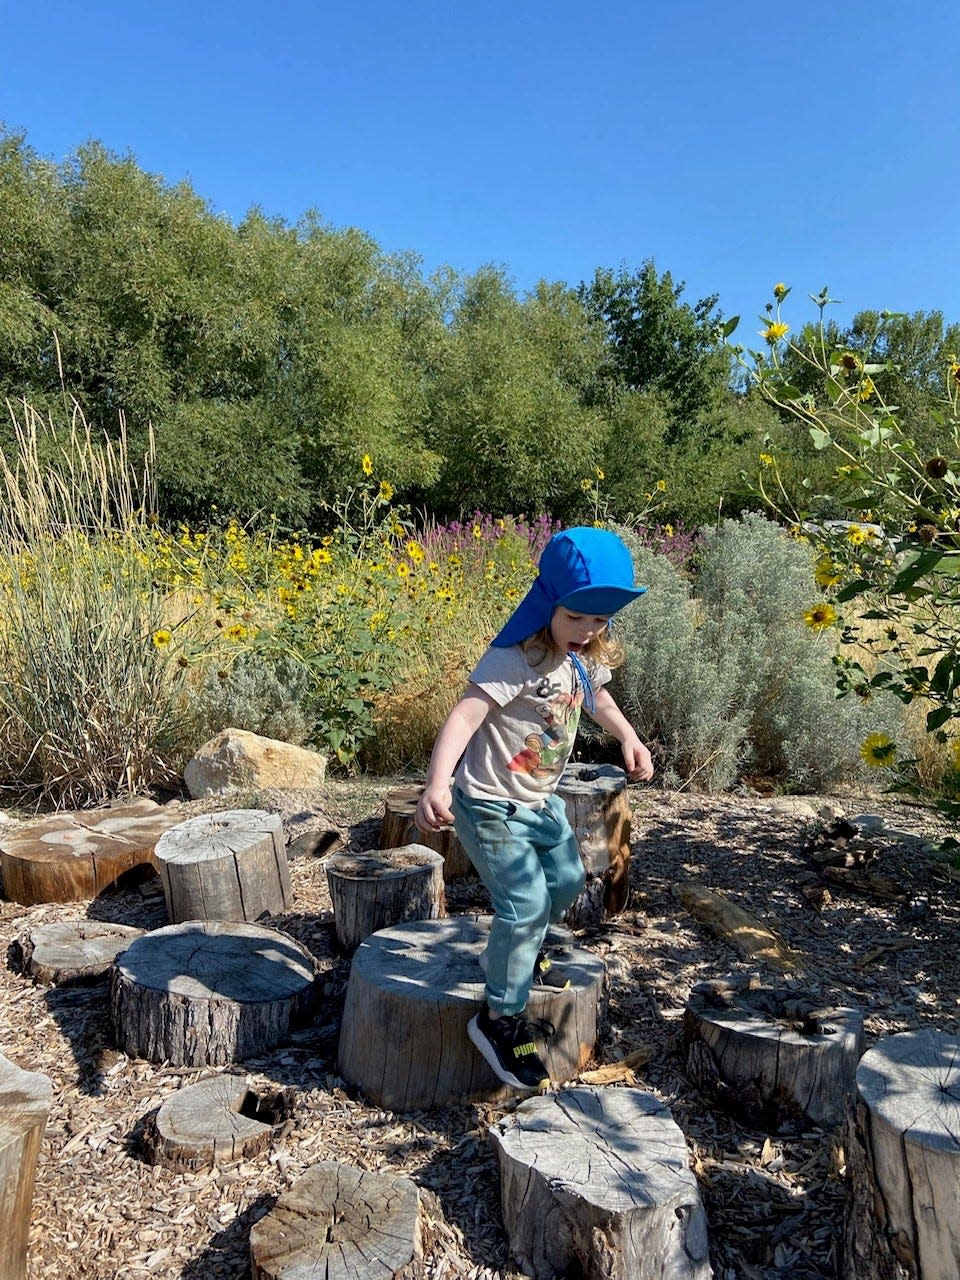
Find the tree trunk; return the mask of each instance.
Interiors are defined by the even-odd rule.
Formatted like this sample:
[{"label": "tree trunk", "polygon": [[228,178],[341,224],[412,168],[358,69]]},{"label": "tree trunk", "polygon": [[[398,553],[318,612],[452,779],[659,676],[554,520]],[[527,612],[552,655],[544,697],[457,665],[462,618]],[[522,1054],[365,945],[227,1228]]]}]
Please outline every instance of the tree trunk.
[{"label": "tree trunk", "polygon": [[158,841],[155,852],[163,881],[169,917],[174,924],[194,920],[255,922],[284,911],[293,899],[281,817],[261,810],[232,810],[201,815],[178,824]]},{"label": "tree trunk", "polygon": [[631,845],[631,811],[626,789],[626,776],[624,770],[612,765],[569,764],[564,771],[556,793],[564,800],[568,819],[576,837],[586,875],[586,883],[579,897],[566,912],[565,923],[575,928],[590,927],[623,910],[628,900]]},{"label": "tree trunk", "polygon": [[443,859],[443,880],[447,881],[474,874],[472,864],[452,826],[438,832],[422,833],[414,825],[414,815],[423,787],[419,785],[410,785],[391,791],[386,797],[382,824],[380,846],[385,849],[399,848],[411,844],[422,844],[440,854]]},{"label": "tree trunk", "polygon": [[540,1280],[577,1275],[586,1280],[707,1280],[710,1276],[706,1220],[683,1134],[664,1105],[645,1091],[628,1088],[592,1088],[579,1086],[527,1100],[491,1131],[500,1163],[502,1212],[512,1255],[526,1274]]},{"label": "tree trunk", "polygon": [[326,860],[325,866],[334,914],[337,940],[343,951],[352,952],[366,937],[384,927],[410,920],[436,919],[446,915],[442,856],[423,845],[413,844],[402,848],[355,855],[345,853],[333,855]]},{"label": "tree trunk", "polygon": [[324,1161],[308,1169],[289,1190],[282,1193],[273,1209],[253,1225],[249,1234],[253,1280],[415,1280],[424,1276],[420,1197],[416,1185],[408,1178],[368,1171],[333,1161]]},{"label": "tree trunk", "polygon": [[775,1132],[786,1121],[802,1117],[829,1128],[843,1122],[847,1102],[854,1093],[857,1064],[863,1050],[863,1019],[858,1009],[822,1006],[802,991],[770,988],[739,975],[726,981],[706,982],[693,987],[684,1017],[684,1043],[687,1074],[700,1090],[736,1114],[742,1114]]},{"label": "tree trunk", "polygon": [[[345,1079],[360,1087],[376,1105],[399,1111],[438,1108],[474,1100],[503,1098],[509,1094],[468,1038],[467,1023],[484,1005],[484,977],[478,961],[487,941],[489,917],[458,916],[440,920],[407,923],[382,930],[368,938],[355,952],[348,984],[339,1045],[338,1070]],[[527,1010],[531,1020],[545,1019],[554,1029],[545,1035],[543,1058],[553,1081],[569,1080],[590,1058],[597,1038],[598,1006],[604,983],[604,966],[599,957],[570,943],[554,961],[555,970],[570,978],[569,989],[533,988]]]},{"label": "tree trunk", "polygon": [[960,1269],[960,1038],[928,1028],[882,1038],[861,1060],[856,1077],[858,1099],[850,1125],[848,1148],[853,1196],[847,1232],[846,1271],[847,1280],[958,1280]]},{"label": "tree trunk", "polygon": [[291,1029],[311,1013],[316,993],[317,966],[308,950],[282,932],[247,924],[189,922],[156,930],[135,941],[116,961],[111,972],[111,1005],[114,1033],[118,1046],[131,1056],[183,1066],[225,1065],[260,1055],[289,1040]]},{"label": "tree trunk", "polygon": [[58,985],[76,981],[92,981],[108,973],[118,954],[144,933],[142,929],[109,922],[84,919],[40,924],[23,933],[18,941],[23,971],[40,983]]},{"label": "tree trunk", "polygon": [[277,1124],[286,1119],[292,1109],[295,1091],[291,1088],[259,1093],[251,1089],[249,1077],[232,1073],[224,1073],[191,1085],[183,1086],[161,1105],[144,1141],[145,1154],[151,1164],[160,1164],[180,1170],[208,1169],[223,1161],[249,1159],[269,1146]]},{"label": "tree trunk", "polygon": [[0,1054],[0,1225],[0,1277],[4,1280],[23,1280],[27,1273],[27,1254],[36,1165],[52,1096],[52,1081],[41,1073],[24,1071]]}]

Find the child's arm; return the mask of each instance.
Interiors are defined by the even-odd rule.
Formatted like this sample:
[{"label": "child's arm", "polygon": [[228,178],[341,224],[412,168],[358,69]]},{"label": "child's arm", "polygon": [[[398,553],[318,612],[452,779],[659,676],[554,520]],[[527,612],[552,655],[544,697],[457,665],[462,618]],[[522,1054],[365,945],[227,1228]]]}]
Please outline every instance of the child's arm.
[{"label": "child's arm", "polygon": [[428,771],[426,786],[419,800],[414,821],[418,829],[426,834],[452,823],[450,778],[468,743],[496,702],[479,687],[471,685],[466,693],[452,710],[441,728],[434,746]]},{"label": "child's arm", "polygon": [[632,780],[650,780],[653,775],[653,767],[650,753],[627,720],[606,687],[601,687],[595,694],[592,718],[620,741],[627,776]]}]

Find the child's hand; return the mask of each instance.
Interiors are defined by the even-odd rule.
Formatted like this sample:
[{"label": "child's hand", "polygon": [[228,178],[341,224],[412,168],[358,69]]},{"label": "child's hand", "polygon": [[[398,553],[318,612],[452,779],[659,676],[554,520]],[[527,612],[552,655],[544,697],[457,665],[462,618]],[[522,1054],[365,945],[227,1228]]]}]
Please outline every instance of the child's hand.
[{"label": "child's hand", "polygon": [[621,743],[625,769],[628,777],[632,781],[649,781],[653,776],[654,771],[651,754],[648,749],[635,735],[631,734],[625,737]]},{"label": "child's hand", "polygon": [[414,819],[417,829],[425,834],[429,834],[453,823],[454,817],[450,809],[452,797],[449,785],[437,784],[429,784],[422,793],[418,803]]}]

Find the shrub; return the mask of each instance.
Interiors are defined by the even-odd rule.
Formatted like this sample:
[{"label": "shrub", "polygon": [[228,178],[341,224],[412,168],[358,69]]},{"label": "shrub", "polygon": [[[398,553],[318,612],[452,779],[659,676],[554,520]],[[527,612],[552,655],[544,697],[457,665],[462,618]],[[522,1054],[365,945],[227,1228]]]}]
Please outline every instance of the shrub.
[{"label": "shrub", "polygon": [[303,663],[291,655],[280,654],[275,657],[251,649],[240,652],[228,668],[208,666],[192,704],[198,738],[206,740],[227,727],[243,729],[271,738],[301,745],[312,736],[316,728],[315,718],[306,708],[310,690],[310,680]]}]

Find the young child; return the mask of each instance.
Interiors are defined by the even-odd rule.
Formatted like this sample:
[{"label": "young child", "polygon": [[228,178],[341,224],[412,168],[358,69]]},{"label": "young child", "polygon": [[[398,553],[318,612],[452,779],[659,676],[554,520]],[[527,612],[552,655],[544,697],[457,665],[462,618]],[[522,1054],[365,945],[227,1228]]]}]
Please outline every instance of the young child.
[{"label": "young child", "polygon": [[605,686],[624,655],[609,633],[609,618],[646,590],[635,586],[632,560],[625,544],[611,532],[581,526],[556,533],[545,546],[533,585],[469,677],[468,689],[443,724],[434,746],[426,786],[417,808],[416,824],[425,834],[455,822],[456,832],[491,897],[494,914],[484,958],[487,1007],[468,1024],[470,1037],[501,1080],[518,1089],[548,1088],[550,1081],[524,1014],[532,982],[543,979],[550,962],[540,954],[549,924],[558,922],[584,886],[584,872],[577,844],[556,789],[576,736],[582,706],[620,742],[625,769],[630,779],[651,779],[652,759]]}]

